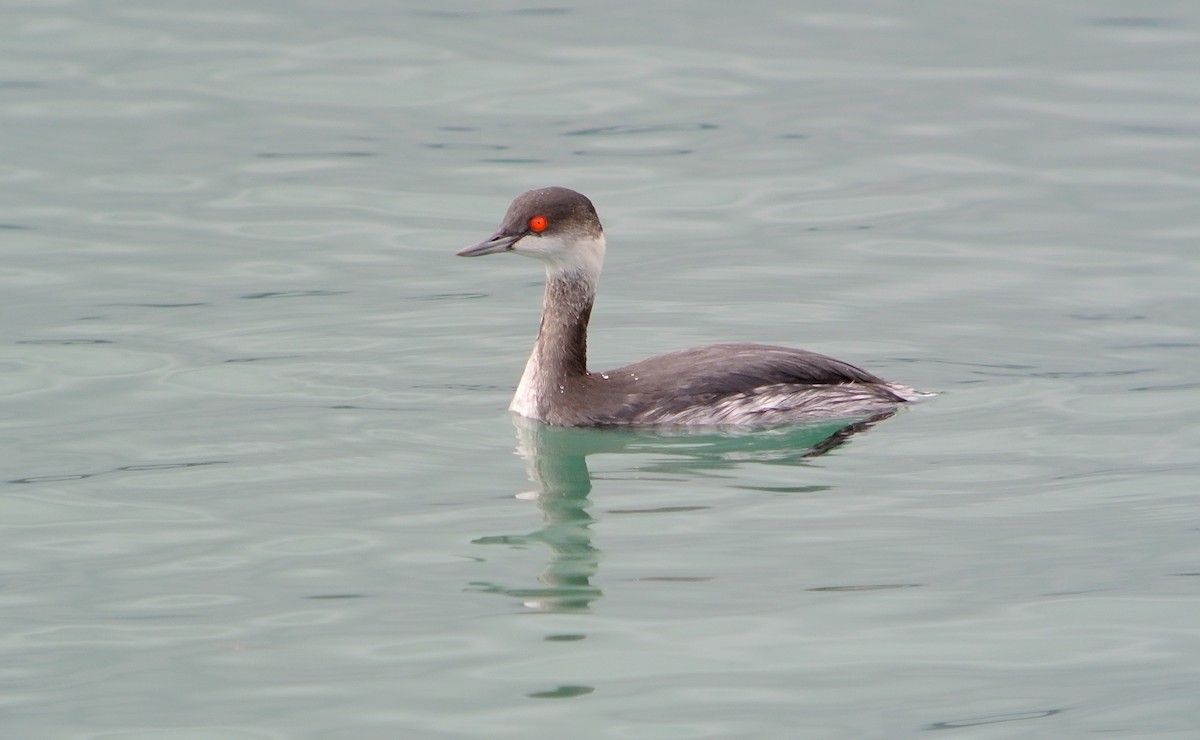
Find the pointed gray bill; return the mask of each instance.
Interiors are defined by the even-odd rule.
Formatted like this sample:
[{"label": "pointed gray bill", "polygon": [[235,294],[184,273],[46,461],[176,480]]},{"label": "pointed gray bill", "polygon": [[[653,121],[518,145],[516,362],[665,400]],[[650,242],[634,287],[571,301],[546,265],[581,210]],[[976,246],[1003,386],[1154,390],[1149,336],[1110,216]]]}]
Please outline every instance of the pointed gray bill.
[{"label": "pointed gray bill", "polygon": [[474,257],[512,250],[512,246],[520,239],[522,235],[509,235],[499,232],[482,242],[462,249],[457,252],[455,256]]}]

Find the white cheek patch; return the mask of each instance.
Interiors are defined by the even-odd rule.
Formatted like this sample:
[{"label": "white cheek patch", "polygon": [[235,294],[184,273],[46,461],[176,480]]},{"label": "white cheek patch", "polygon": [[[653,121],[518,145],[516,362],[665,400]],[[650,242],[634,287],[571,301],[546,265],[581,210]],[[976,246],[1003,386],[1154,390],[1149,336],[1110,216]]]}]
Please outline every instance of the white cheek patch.
[{"label": "white cheek patch", "polygon": [[523,238],[514,245],[513,250],[517,254],[538,259],[546,264],[548,272],[552,274],[574,272],[598,277],[602,268],[606,247],[605,237],[601,234],[595,237],[570,235],[564,237],[559,235],[545,236],[530,235]]}]

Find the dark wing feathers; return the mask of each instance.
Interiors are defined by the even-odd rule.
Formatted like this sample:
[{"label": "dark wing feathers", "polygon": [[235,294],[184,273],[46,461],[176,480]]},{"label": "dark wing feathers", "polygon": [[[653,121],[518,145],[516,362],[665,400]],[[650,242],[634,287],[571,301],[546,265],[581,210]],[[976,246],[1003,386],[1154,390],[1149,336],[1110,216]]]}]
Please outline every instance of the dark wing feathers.
[{"label": "dark wing feathers", "polygon": [[807,385],[830,385],[850,383],[885,384],[882,379],[853,365],[813,352],[777,346],[752,344],[719,344],[683,350],[653,357],[606,373],[633,395],[653,398],[670,406],[686,407],[711,402],[730,395],[752,393],[759,388],[784,384]]},{"label": "dark wing feathers", "polygon": [[782,383],[817,385],[849,383],[885,383],[880,378],[858,367],[814,352],[778,346],[751,344],[719,344],[678,351],[653,357],[611,372],[672,377],[677,385],[701,385],[706,392],[740,392],[759,386]]}]

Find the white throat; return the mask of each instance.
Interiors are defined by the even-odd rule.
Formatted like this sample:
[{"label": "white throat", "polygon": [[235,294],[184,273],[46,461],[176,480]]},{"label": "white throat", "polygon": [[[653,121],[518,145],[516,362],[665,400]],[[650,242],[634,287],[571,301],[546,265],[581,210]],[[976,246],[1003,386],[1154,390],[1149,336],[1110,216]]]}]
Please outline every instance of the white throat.
[{"label": "white throat", "polygon": [[513,250],[516,254],[535,258],[545,263],[548,279],[553,279],[556,275],[577,273],[575,274],[591,275],[593,282],[598,279],[603,265],[606,249],[605,236],[601,233],[595,236],[584,236],[576,234],[545,236],[530,235],[522,239],[514,245]]}]

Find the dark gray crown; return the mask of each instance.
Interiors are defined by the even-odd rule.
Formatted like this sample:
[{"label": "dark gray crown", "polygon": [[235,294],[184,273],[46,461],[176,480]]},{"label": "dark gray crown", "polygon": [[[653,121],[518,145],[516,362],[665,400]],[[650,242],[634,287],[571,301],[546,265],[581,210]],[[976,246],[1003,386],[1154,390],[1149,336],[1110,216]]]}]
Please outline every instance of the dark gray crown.
[{"label": "dark gray crown", "polygon": [[596,237],[604,232],[592,202],[581,193],[562,187],[548,187],[528,191],[517,197],[510,206],[502,223],[501,232],[514,235],[531,233],[529,223],[532,218],[540,216],[547,218],[547,227],[540,235],[552,235],[568,233]]}]

